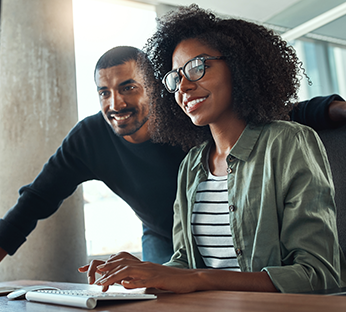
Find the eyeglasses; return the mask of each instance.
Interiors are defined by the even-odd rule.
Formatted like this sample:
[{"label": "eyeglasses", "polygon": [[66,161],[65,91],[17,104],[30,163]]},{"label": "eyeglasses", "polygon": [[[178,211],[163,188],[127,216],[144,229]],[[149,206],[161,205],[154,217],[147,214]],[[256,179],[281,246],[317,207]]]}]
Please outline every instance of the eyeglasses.
[{"label": "eyeglasses", "polygon": [[211,56],[207,56],[205,57],[196,57],[188,61],[184,66],[177,69],[172,70],[167,73],[162,80],[162,82],[169,93],[174,93],[178,91],[181,79],[180,78],[180,70],[183,74],[189,81],[194,82],[200,80],[205,74],[205,60],[219,60],[225,58],[222,56],[213,57]]}]

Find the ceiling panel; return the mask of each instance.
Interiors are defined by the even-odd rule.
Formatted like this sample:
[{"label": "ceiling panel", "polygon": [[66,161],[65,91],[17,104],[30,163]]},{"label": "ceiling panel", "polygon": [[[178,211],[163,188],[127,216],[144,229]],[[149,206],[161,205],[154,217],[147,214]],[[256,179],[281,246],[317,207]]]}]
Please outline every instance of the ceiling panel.
[{"label": "ceiling panel", "polygon": [[189,5],[192,3],[196,3],[201,7],[206,9],[210,9],[220,14],[226,14],[232,16],[244,18],[263,22],[285,10],[294,4],[295,4],[304,0],[265,0],[261,1],[257,0],[201,0],[194,1],[184,0],[161,0],[157,2],[172,5]]},{"label": "ceiling panel", "polygon": [[[290,7],[267,20],[267,23],[275,25],[289,28],[293,28],[298,26],[319,15],[341,4],[346,2],[343,0],[303,0]],[[346,40],[346,16],[344,16],[339,18],[328,24],[319,28],[312,32],[312,33],[325,36]]]},{"label": "ceiling panel", "polygon": [[[192,2],[188,0],[141,0],[156,4],[160,3],[173,6],[184,5],[188,5],[192,3],[196,3],[201,7],[209,9],[219,14],[242,18],[286,28],[291,29],[341,4],[346,2],[345,0],[256,0],[197,0]],[[344,16],[312,32],[312,33],[338,39],[346,40],[346,16]]]}]

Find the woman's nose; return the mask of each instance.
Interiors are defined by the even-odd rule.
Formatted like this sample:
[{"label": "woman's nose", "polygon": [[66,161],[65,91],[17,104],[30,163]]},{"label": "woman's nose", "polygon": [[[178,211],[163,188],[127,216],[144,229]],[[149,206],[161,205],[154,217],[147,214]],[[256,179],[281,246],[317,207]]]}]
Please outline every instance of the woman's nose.
[{"label": "woman's nose", "polygon": [[192,82],[189,80],[183,75],[180,76],[180,81],[178,91],[184,93],[190,90],[192,90],[196,88],[196,82]]}]

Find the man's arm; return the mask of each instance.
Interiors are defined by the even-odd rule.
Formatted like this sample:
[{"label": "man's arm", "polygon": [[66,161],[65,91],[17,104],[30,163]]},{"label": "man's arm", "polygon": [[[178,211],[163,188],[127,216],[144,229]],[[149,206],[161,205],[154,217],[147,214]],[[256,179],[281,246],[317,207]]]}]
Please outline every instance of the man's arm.
[{"label": "man's arm", "polygon": [[[86,158],[91,155],[87,151],[91,138],[85,135],[81,128],[84,123],[80,122],[68,135],[55,153],[44,166],[42,170],[32,183],[23,187],[19,191],[20,195],[15,205],[9,209],[0,221],[0,246],[5,253],[0,253],[3,258],[6,254],[13,255],[20,246],[25,242],[27,237],[35,227],[38,221],[46,218],[53,214],[59,207],[64,199],[71,195],[75,190],[79,184],[94,177],[90,169],[90,162]],[[86,124],[83,128],[89,129]],[[94,128],[90,130],[96,132]],[[95,148],[96,152],[99,149]]]},{"label": "man's arm", "polygon": [[309,100],[300,102],[295,106],[291,112],[291,120],[311,127],[315,130],[322,130],[326,129],[335,128],[346,124],[346,103],[343,98],[339,96],[334,94],[335,95],[315,97]]}]

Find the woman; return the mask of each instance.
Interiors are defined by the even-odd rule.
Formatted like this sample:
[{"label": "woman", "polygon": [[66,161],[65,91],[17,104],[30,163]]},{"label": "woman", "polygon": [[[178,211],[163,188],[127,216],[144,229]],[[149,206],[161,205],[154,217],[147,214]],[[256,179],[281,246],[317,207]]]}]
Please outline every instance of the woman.
[{"label": "woman", "polygon": [[153,87],[153,125],[157,141],[181,145],[187,149],[195,145],[181,164],[176,198],[173,236],[175,252],[170,262],[164,266],[140,261],[127,253],[119,253],[98,267],[98,272],[104,275],[95,283],[107,290],[112,283],[120,283],[127,288],[152,287],[179,292],[216,289],[223,290],[301,292],[341,286],[341,264],[344,260],[339,251],[336,223],[333,184],[325,150],[317,135],[310,128],[284,121],[290,108],[289,102],[297,99],[298,77],[300,64],[293,50],[277,36],[260,26],[236,19],[222,20],[194,5],[166,16],[160,21],[158,30],[149,41],[146,48],[152,61],[157,78],[161,79],[167,91],[154,81],[150,82]]}]

